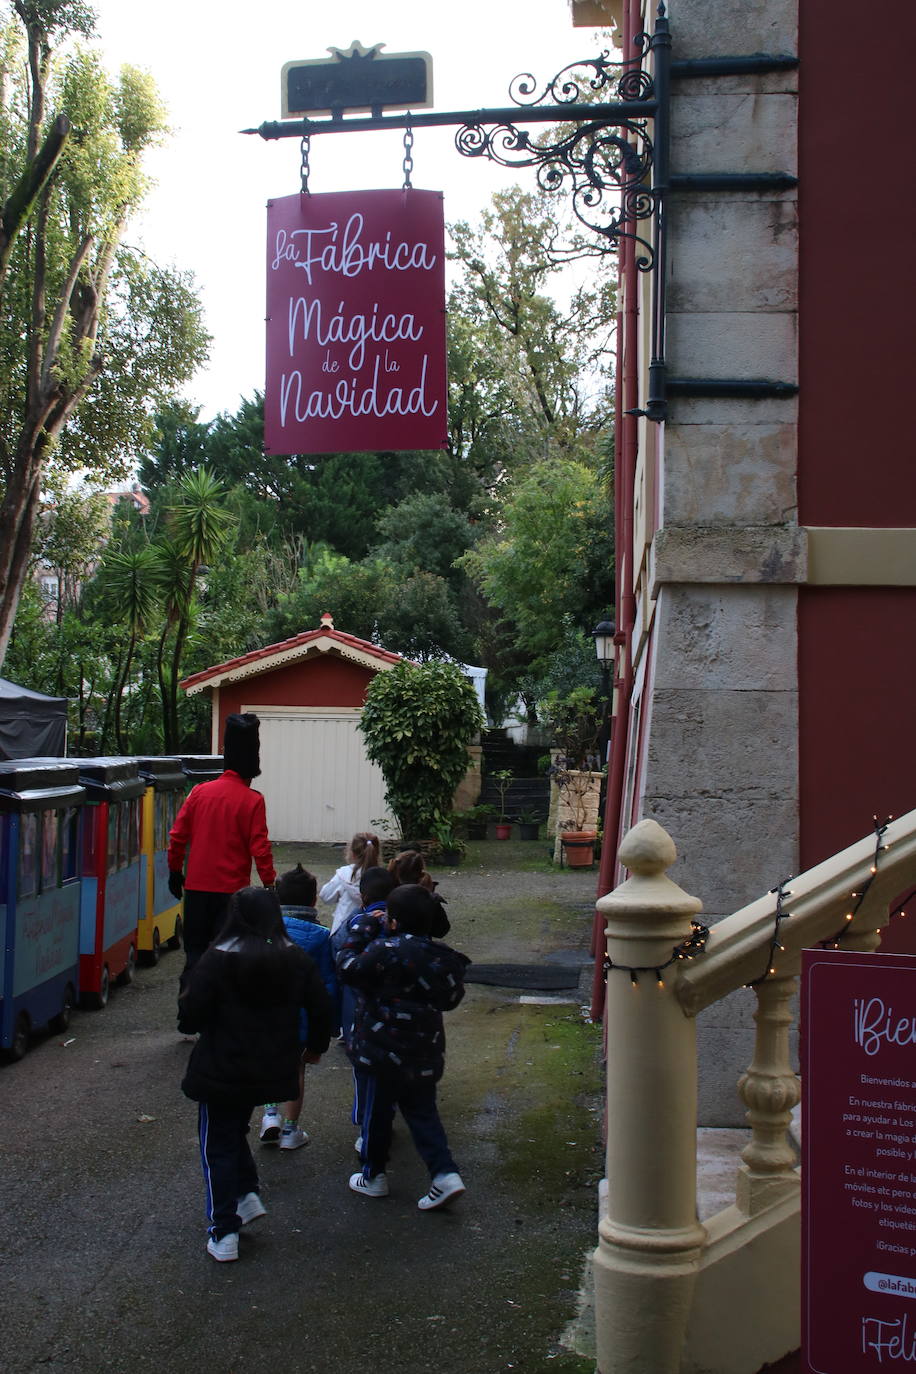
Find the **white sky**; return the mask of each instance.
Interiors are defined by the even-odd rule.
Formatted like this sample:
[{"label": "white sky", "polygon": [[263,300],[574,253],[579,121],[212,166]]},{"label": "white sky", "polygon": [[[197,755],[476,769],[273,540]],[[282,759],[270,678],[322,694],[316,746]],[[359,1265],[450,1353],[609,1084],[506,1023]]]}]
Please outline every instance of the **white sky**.
[{"label": "white sky", "polygon": [[[269,197],[293,194],[299,187],[299,141],[294,138],[270,142],[237,132],[280,117],[280,68],[289,60],[324,57],[329,46],[345,48],[355,39],[367,47],[383,41],[387,52],[426,50],[433,56],[434,109],[445,111],[509,105],[508,85],[517,73],[531,70],[543,85],[570,61],[594,55],[608,44],[599,29],[573,29],[566,0],[307,0],[152,0],[93,0],[106,67],[114,74],[124,61],[150,70],[170,113],[174,136],[148,162],[157,184],[143,218],[128,229],[128,241],[141,244],[155,260],[194,271],[203,301],[207,326],[213,337],[210,361],[184,392],[207,420],[220,411],[235,412],[241,399],[264,386],[265,203]],[[453,129],[419,129],[414,142],[413,186],[444,191],[446,219],[473,218],[497,188],[516,183],[535,190],[534,169],[512,172],[456,153]],[[325,134],[311,139],[312,192],[402,185],[402,133]]]}]

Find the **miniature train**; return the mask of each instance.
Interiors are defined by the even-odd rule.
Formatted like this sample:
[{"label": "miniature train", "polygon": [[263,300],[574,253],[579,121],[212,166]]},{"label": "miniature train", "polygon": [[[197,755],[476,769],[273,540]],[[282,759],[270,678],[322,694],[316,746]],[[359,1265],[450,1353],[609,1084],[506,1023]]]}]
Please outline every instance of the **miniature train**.
[{"label": "miniature train", "polygon": [[180,905],[169,892],[166,854],[169,830],[191,785],[219,775],[224,763],[218,754],[168,757],[35,758],[0,762],[0,1056],[14,1060],[25,1055],[32,1032],[46,1024],[59,1033],[67,1029],[75,1005],[104,1009],[113,982],[131,982],[137,962],[157,963],[162,947],[179,947],[181,935]]}]

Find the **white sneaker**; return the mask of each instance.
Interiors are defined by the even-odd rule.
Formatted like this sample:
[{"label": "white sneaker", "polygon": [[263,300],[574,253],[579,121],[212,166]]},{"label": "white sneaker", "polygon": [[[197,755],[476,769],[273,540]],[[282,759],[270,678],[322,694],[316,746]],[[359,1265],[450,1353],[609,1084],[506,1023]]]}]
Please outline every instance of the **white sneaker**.
[{"label": "white sneaker", "polygon": [[257,1192],[249,1192],[237,1201],[236,1211],[243,1226],[249,1224],[255,1220],[266,1215],[266,1210]]},{"label": "white sneaker", "polygon": [[279,1143],[279,1149],[294,1150],[310,1144],[309,1134],[296,1125],[292,1126],[284,1125],[280,1134]]},{"label": "white sneaker", "polygon": [[355,1139],[354,1145],[354,1149],[357,1154],[361,1155],[362,1151],[363,1143],[363,1139],[362,1134]]},{"label": "white sneaker", "polygon": [[380,1173],[371,1178],[367,1179],[361,1171],[350,1176],[349,1187],[355,1192],[371,1197],[378,1198],[387,1196],[389,1191],[387,1177],[384,1173]]},{"label": "white sneaker", "polygon": [[456,1171],[436,1175],[433,1179],[428,1192],[418,1200],[418,1208],[422,1210],[430,1210],[443,1206],[461,1196],[465,1191],[465,1186],[460,1176]]},{"label": "white sneaker", "polygon": [[234,1261],[238,1259],[238,1233],[231,1231],[218,1240],[211,1236],[207,1243],[207,1252],[216,1260],[220,1262]]},{"label": "white sneaker", "polygon": [[259,1135],[259,1139],[262,1144],[277,1144],[279,1141],[283,1122],[280,1114],[275,1110],[264,1110]]}]

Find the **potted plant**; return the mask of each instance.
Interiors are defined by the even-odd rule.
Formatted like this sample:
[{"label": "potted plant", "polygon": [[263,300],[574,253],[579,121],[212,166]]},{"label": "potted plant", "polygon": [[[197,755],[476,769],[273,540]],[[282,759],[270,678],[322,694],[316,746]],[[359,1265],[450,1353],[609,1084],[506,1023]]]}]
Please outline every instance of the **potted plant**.
[{"label": "potted plant", "polygon": [[437,826],[435,834],[436,846],[432,855],[433,860],[449,866],[458,865],[466,851],[466,846],[456,832],[454,825],[449,822],[440,822]]},{"label": "potted plant", "polygon": [[499,793],[500,801],[495,827],[495,837],[499,840],[507,840],[511,838],[512,822],[506,811],[506,796],[513,780],[512,770],[503,769],[492,774],[492,779]]},{"label": "potted plant", "polygon": [[456,833],[461,838],[478,840],[486,838],[488,821],[495,816],[495,808],[489,804],[480,803],[454,813],[452,819]]},{"label": "potted plant", "polygon": [[601,729],[601,717],[593,688],[580,687],[563,696],[554,693],[539,705],[539,711],[550,729],[554,745],[553,760],[548,771],[558,793],[559,805],[557,857],[565,856],[568,866],[590,866],[594,861],[594,848],[597,837],[598,807],[602,769],[599,765],[597,747]]},{"label": "potted plant", "polygon": [[528,808],[522,808],[515,817],[519,831],[519,840],[535,840],[539,838],[540,824],[540,817],[535,809]]}]

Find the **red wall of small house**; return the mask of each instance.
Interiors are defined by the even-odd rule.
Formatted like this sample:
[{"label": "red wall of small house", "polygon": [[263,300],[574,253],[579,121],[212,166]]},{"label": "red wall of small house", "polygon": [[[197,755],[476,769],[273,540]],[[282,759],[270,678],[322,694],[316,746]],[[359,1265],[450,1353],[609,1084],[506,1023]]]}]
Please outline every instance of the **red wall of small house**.
[{"label": "red wall of small house", "polygon": [[243,705],[306,707],[361,707],[364,703],[366,690],[375,673],[351,661],[326,654],[286,665],[239,682],[222,684],[220,691],[219,739],[223,737],[226,717],[241,710]]}]

